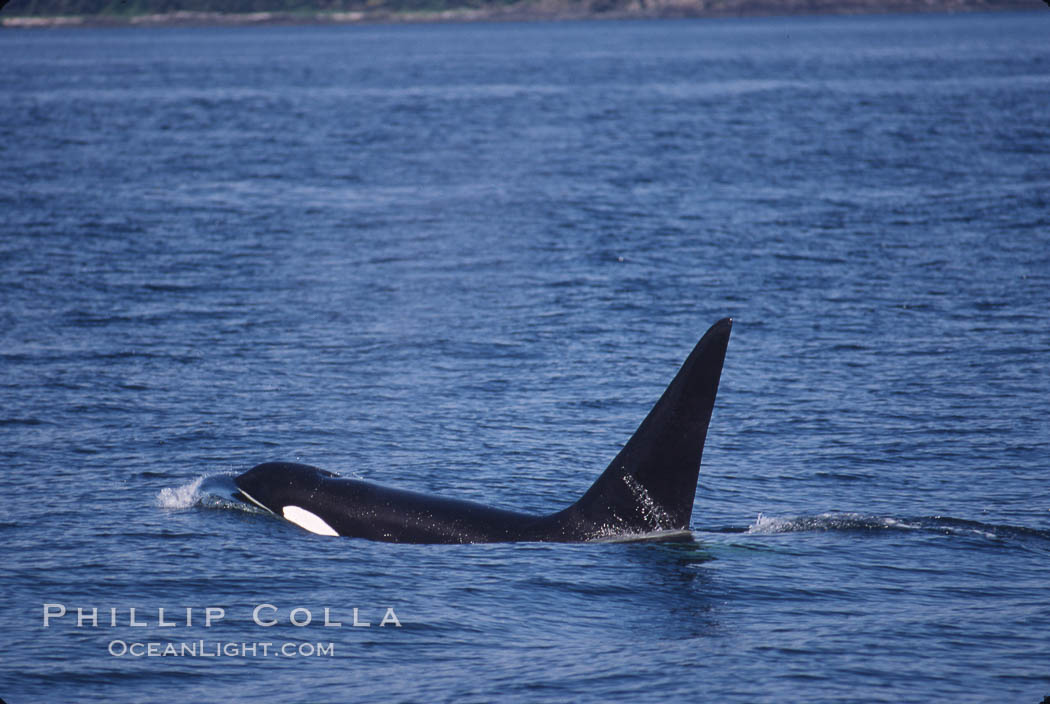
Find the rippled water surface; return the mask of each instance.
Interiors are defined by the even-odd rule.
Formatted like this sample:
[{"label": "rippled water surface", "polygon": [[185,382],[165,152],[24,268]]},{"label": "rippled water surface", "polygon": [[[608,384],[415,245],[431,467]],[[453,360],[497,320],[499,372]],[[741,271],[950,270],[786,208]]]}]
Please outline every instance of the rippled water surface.
[{"label": "rippled water surface", "polygon": [[[13,31],[0,32],[0,441],[0,628],[0,695],[8,702],[240,701],[654,702],[1038,702],[1050,693],[1050,196],[1050,14],[439,26]],[[625,442],[707,326],[727,314],[736,319],[694,506],[692,543],[418,546],[316,536],[262,513],[231,508],[207,488],[263,460],[295,460],[391,485],[541,513],[575,501]]]}]

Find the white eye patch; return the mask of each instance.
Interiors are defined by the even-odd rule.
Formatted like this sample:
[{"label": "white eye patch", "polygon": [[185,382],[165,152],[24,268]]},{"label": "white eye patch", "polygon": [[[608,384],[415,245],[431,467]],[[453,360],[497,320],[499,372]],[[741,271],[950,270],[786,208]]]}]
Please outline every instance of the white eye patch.
[{"label": "white eye patch", "polygon": [[320,517],[309,511],[297,506],[285,506],[282,510],[283,517],[293,523],[315,534],[330,536],[336,536],[339,534]]}]

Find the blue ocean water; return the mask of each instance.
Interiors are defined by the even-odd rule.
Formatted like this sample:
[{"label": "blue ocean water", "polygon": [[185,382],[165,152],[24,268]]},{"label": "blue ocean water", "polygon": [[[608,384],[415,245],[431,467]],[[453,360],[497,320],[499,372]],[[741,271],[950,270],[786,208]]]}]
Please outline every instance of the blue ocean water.
[{"label": "blue ocean water", "polygon": [[[234,701],[359,702],[782,702],[1039,702],[1050,689],[1050,14],[1018,14],[539,24],[20,31],[0,32],[0,463],[0,633],[0,695],[8,702]],[[562,508],[584,492],[630,435],[708,324],[728,314],[736,319],[693,512],[693,543],[401,546],[314,535],[267,515],[233,508],[202,491],[202,483],[269,460],[298,460],[385,484],[542,513]]]}]

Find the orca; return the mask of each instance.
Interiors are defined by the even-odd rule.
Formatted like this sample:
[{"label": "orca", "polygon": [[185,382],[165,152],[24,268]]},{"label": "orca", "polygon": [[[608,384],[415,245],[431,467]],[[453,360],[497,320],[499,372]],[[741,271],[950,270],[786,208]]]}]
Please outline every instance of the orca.
[{"label": "orca", "polygon": [[728,317],[714,324],[702,337],[641,425],[596,481],[575,503],[551,515],[536,515],[497,508],[470,501],[434,496],[348,478],[308,465],[285,462],[265,462],[234,478],[237,499],[260,507],[314,533],[404,543],[573,542],[651,537],[677,539],[689,536],[689,526],[705,440],[714,405],[733,321]]}]

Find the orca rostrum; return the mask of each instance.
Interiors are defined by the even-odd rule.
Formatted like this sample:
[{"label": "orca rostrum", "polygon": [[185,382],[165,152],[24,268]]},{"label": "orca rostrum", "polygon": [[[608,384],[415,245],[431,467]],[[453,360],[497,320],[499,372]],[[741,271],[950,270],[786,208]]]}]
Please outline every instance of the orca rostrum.
[{"label": "orca rostrum", "polygon": [[705,440],[712,413],[733,321],[727,318],[715,323],[703,336],[639,428],[596,481],[577,502],[551,515],[536,515],[500,509],[473,502],[386,487],[301,464],[282,462],[263,463],[236,477],[237,498],[263,508],[314,533],[410,543],[454,543],[540,541],[564,542],[687,535]]}]

